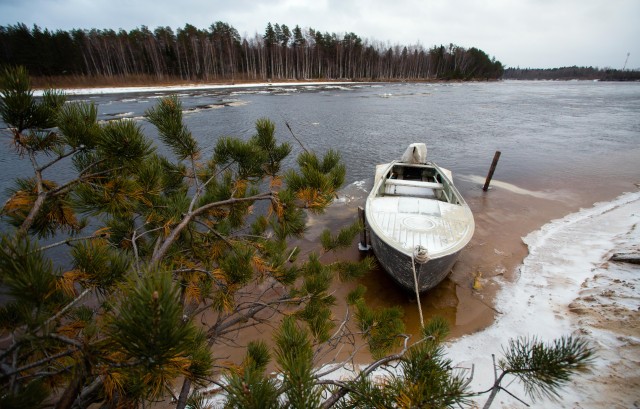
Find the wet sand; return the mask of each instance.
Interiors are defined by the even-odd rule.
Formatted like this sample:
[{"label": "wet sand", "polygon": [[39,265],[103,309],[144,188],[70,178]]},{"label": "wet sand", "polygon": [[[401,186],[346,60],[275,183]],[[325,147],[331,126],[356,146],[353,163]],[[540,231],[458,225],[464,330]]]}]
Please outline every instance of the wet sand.
[{"label": "wet sand", "polygon": [[[484,177],[454,174],[454,181],[472,210],[476,224],[475,234],[469,245],[462,252],[450,275],[437,287],[420,297],[425,320],[437,315],[447,319],[451,328],[450,340],[479,331],[491,325],[502,312],[509,310],[509,305],[495,305],[496,295],[503,283],[516,281],[519,267],[529,252],[522,238],[551,221],[592,206],[596,202],[611,201],[623,192],[637,191],[640,186],[640,171],[635,169],[635,158],[640,156],[640,149],[621,155],[621,163],[631,164],[623,177],[609,177],[595,189],[592,181],[598,176],[582,169],[552,180],[539,177],[505,184],[499,177],[495,178],[488,192],[482,191]],[[406,330],[413,343],[419,339],[420,327],[419,314],[415,298],[399,288],[385,272],[377,268],[361,279],[346,283],[336,282],[331,291],[337,301],[332,318],[338,325],[349,311],[345,301],[347,294],[361,284],[367,287],[366,300],[371,307],[403,307]],[[311,252],[321,253],[319,235],[327,228],[334,232],[356,220],[358,206],[363,206],[370,187],[365,181],[347,186],[340,192],[339,198],[323,215],[309,215],[306,236],[291,245],[301,247],[300,262]],[[212,347],[218,365],[236,364],[241,363],[247,343],[252,340],[262,339],[272,346],[272,331],[277,328],[281,316],[264,317],[268,322],[230,335],[226,342]],[[372,359],[365,347],[352,356],[354,346],[346,343],[340,351],[324,349],[325,354],[316,361],[319,365],[351,359],[353,364],[367,364]],[[357,239],[350,248],[334,253],[322,254],[321,260],[326,263],[338,260],[358,260],[368,254],[358,250]],[[212,322],[213,316],[203,317],[203,324]],[[356,343],[362,348],[363,341],[355,337]],[[268,370],[278,370],[273,361]],[[354,311],[350,311],[352,325]]]},{"label": "wet sand", "polygon": [[[524,238],[531,251],[518,270],[518,278],[512,283],[505,282],[494,300],[499,305],[508,305],[492,326],[480,332],[459,338],[446,344],[446,354],[461,368],[475,368],[471,386],[473,390],[486,390],[495,379],[490,352],[500,355],[500,346],[508,339],[535,336],[541,340],[547,341],[571,334],[586,340],[596,353],[588,369],[575,374],[562,388],[559,401],[543,398],[536,400],[536,407],[553,408],[589,408],[594,409],[639,407],[637,390],[640,386],[639,335],[640,270],[637,265],[609,261],[613,253],[637,247],[640,236],[640,192],[635,191],[581,210],[547,224]],[[508,394],[502,394],[492,407],[510,408],[523,406]],[[509,382],[509,391],[519,398],[531,401],[519,382]],[[485,396],[476,399],[474,403],[486,401]]]},{"label": "wet sand", "polygon": [[[513,282],[528,252],[522,238],[549,222],[601,201],[610,201],[623,192],[639,190],[640,181],[621,180],[606,184],[602,189],[589,189],[588,178],[578,178],[571,183],[569,191],[559,180],[556,186],[549,186],[544,190],[531,190],[526,187],[535,189],[535,183],[525,187],[501,183],[499,179],[488,192],[483,192],[477,177],[461,177],[456,180],[474,214],[476,229],[473,239],[461,254],[451,273],[439,286],[420,297],[425,320],[437,315],[445,317],[451,325],[450,340],[476,332],[491,325],[499,314],[508,309],[510,305],[495,305],[496,294],[503,282]],[[338,323],[345,317],[347,309],[344,299],[359,283],[367,287],[366,300],[371,307],[401,306],[405,313],[405,325],[414,342],[419,339],[419,315],[415,299],[398,287],[383,270],[375,269],[361,279],[347,283],[336,282],[332,291],[337,301],[332,318]],[[309,227],[306,236],[291,245],[299,245],[302,251],[299,260],[311,252],[321,253],[318,237],[326,227],[334,232],[357,219],[357,206],[363,206],[367,192],[360,186],[351,185],[344,189],[340,198],[322,215],[309,215]],[[229,335],[227,341],[212,347],[218,365],[226,366],[240,363],[244,354],[244,347],[250,340],[261,339],[272,345],[271,333],[278,325],[281,316],[263,316],[268,322]],[[352,358],[354,364],[366,364],[372,360],[365,347],[352,357],[353,345],[347,345],[341,351],[325,350],[326,354],[318,359],[318,364],[330,363]],[[337,260],[359,260],[367,254],[358,250],[357,241],[350,248],[336,253],[322,254],[321,260],[328,263]],[[211,323],[213,316],[202,316],[202,324]],[[278,370],[273,361],[268,370]],[[362,340],[356,339],[356,343],[362,344]],[[169,404],[165,402],[160,407]]]},{"label": "wet sand", "polygon": [[[495,319],[509,305],[493,305],[502,281],[513,282],[528,251],[521,238],[552,220],[560,218],[601,201],[609,201],[624,192],[637,190],[639,180],[615,180],[602,185],[599,189],[593,189],[589,177],[577,176],[571,180],[558,180],[551,184],[528,183],[519,186],[495,180],[487,193],[481,190],[484,179],[477,176],[463,176],[457,178],[453,176],[473,212],[476,224],[475,234],[469,245],[463,250],[450,275],[437,287],[421,296],[421,304],[425,320],[437,315],[445,317],[451,326],[451,339],[478,331],[491,325]],[[366,300],[373,307],[401,306],[405,313],[405,326],[414,341],[418,339],[420,324],[418,307],[414,297],[400,289],[382,269],[376,269],[355,283],[338,284],[334,290],[339,300],[360,283],[367,287]],[[364,206],[366,192],[356,192],[355,186],[345,188],[345,195],[323,215],[310,217],[310,228],[304,240],[299,243],[305,252],[320,251],[316,240],[323,229],[330,228],[333,232],[356,219],[358,206]],[[364,256],[355,242],[351,249],[343,251],[335,255],[329,254],[323,256],[323,261],[329,262],[337,258],[355,260]],[[334,315],[336,319],[344,315],[344,304],[339,304]],[[367,354],[361,354],[364,361],[368,360]],[[536,190],[543,184],[545,190]]]}]

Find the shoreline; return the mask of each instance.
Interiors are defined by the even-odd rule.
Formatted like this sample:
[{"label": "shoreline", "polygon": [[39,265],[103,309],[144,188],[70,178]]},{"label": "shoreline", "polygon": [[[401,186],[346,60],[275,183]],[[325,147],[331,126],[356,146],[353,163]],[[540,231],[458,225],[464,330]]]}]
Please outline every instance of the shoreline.
[{"label": "shoreline", "polygon": [[[462,252],[450,275],[437,287],[421,296],[422,311],[425,319],[437,315],[443,316],[449,322],[451,329],[449,340],[455,340],[484,330],[494,324],[506,306],[498,304],[497,295],[504,286],[517,281],[520,269],[529,254],[529,248],[523,239],[554,221],[578,213],[599,203],[613,201],[626,192],[638,192],[637,182],[622,181],[610,184],[606,189],[596,191],[580,185],[588,185],[588,179],[575,186],[579,193],[562,190],[561,181],[549,190],[531,190],[494,179],[488,192],[483,192],[477,176],[453,175],[457,185],[465,185],[465,199],[472,209],[476,223],[476,231],[470,243]],[[338,286],[336,295],[345,295],[359,283],[367,287],[365,298],[372,307],[401,306],[405,312],[406,331],[415,341],[420,333],[418,305],[395,285],[385,272],[378,268],[354,284]],[[318,247],[314,242],[324,228],[336,229],[353,221],[357,214],[357,207],[364,203],[364,197],[347,198],[332,206],[325,215],[312,218],[310,231],[301,246],[309,253]],[[326,256],[327,262],[337,258],[356,260],[364,256],[357,249],[357,242],[353,248],[334,256]],[[335,316],[341,316],[346,309],[339,307]],[[366,362],[366,356],[360,356],[358,362]]]},{"label": "shoreline", "polygon": [[640,80],[632,80],[628,81],[616,80],[588,79],[522,79],[506,78],[481,80],[477,79],[464,80],[456,79],[387,79],[383,80],[367,79],[279,79],[275,81],[271,80],[234,80],[206,81],[164,80],[147,79],[139,80],[97,79],[93,82],[91,78],[76,79],[32,77],[32,87],[36,95],[42,95],[44,90],[53,89],[62,90],[71,95],[114,94],[132,92],[154,92],[172,90],[196,90],[268,87],[340,85],[375,84],[412,83],[434,84],[499,82],[510,81],[555,82],[570,82],[574,81],[591,82],[640,82]]},{"label": "shoreline", "polygon": [[[103,95],[129,93],[138,93],[161,92],[175,91],[206,90],[241,89],[252,88],[278,87],[297,86],[332,86],[362,84],[367,84],[370,82],[344,81],[293,81],[291,82],[268,82],[234,83],[229,84],[225,83],[212,83],[208,84],[202,83],[187,83],[141,86],[89,87],[67,88],[61,88],[67,95]],[[34,95],[40,96],[44,93],[44,88],[39,88],[34,91]]]},{"label": "shoreline", "polygon": [[139,84],[135,81],[124,81],[111,84],[103,84],[99,82],[95,85],[87,85],[85,81],[64,81],[44,86],[48,81],[41,79],[35,79],[36,85],[32,85],[36,95],[41,95],[46,89],[57,89],[65,91],[69,95],[77,95],[108,94],[157,92],[168,91],[232,89],[273,87],[302,86],[323,86],[340,85],[381,84],[408,83],[435,84],[459,83],[498,82],[504,80],[454,80],[432,79],[405,80],[341,79],[303,79],[294,80],[280,79],[276,81],[266,80],[259,81],[255,80],[234,80],[205,82],[175,80],[161,81],[143,81]]},{"label": "shoreline", "polygon": [[[472,391],[486,390],[493,382],[492,354],[499,355],[509,339],[525,336],[537,336],[543,343],[569,334],[585,336],[597,351],[596,359],[588,371],[576,373],[559,392],[560,400],[544,398],[531,403],[518,382],[507,382],[509,391],[537,407],[564,409],[606,409],[615,403],[616,407],[630,407],[638,404],[633,392],[640,386],[640,363],[637,358],[640,347],[640,317],[636,314],[640,300],[640,267],[631,264],[614,266],[607,258],[618,247],[637,242],[640,237],[640,212],[640,193],[637,189],[612,198],[549,220],[522,237],[522,244],[530,250],[514,272],[513,280],[499,277],[500,287],[493,295],[494,301],[502,307],[495,311],[495,320],[488,326],[472,333],[447,339],[444,343],[446,358],[451,359],[456,368],[473,371]],[[345,379],[354,377],[358,370],[372,361],[358,359],[328,376],[332,379]],[[521,402],[502,392],[492,406],[503,409],[523,406]],[[480,407],[489,395],[483,395],[473,400],[473,407]],[[370,376],[386,376],[392,368],[380,368]],[[223,401],[221,394],[208,397],[208,403],[219,404]],[[549,257],[554,258],[562,267],[549,265]],[[594,226],[607,226],[603,231],[595,230]]]},{"label": "shoreline", "polygon": [[[522,238],[530,251],[519,267],[517,280],[503,282],[495,298],[496,304],[502,307],[494,323],[481,331],[445,342],[447,354],[454,364],[469,369],[475,364],[474,389],[483,390],[493,379],[491,354],[500,354],[500,348],[509,339],[535,336],[545,342],[570,334],[582,336],[596,349],[596,357],[590,369],[585,372],[577,373],[560,393],[562,400],[555,402],[546,398],[537,403],[545,407],[562,408],[588,408],[630,407],[638,403],[633,393],[640,385],[640,363],[637,358],[640,345],[640,321],[637,313],[640,302],[640,270],[637,265],[612,262],[608,258],[618,249],[637,244],[640,236],[640,191],[622,193],[612,200],[595,203],[591,206],[552,220]],[[510,408],[519,403],[504,393],[495,407]],[[519,397],[524,397],[524,392],[516,382],[511,388]]]}]

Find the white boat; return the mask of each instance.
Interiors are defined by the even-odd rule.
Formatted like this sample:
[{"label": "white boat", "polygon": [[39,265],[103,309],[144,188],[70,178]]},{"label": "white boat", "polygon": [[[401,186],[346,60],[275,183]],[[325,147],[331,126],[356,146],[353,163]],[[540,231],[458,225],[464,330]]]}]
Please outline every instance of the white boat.
[{"label": "white boat", "polygon": [[371,246],[379,262],[400,286],[412,292],[422,293],[436,286],[448,275],[460,252],[472,238],[475,226],[472,212],[452,182],[452,175],[450,171],[427,161],[427,149],[424,143],[416,143],[409,146],[400,161],[377,165],[374,186],[366,201],[365,212]]}]

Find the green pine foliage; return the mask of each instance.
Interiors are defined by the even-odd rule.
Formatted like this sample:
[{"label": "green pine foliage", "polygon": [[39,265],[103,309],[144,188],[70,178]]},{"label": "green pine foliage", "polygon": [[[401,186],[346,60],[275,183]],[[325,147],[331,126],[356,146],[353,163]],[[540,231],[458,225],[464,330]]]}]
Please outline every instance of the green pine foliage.
[{"label": "green pine foliage", "polygon": [[121,282],[126,276],[131,266],[131,259],[125,254],[117,251],[113,248],[104,240],[95,240],[91,241],[83,241],[74,245],[71,254],[74,269],[70,273],[76,275],[75,283],[79,284],[85,288],[91,288],[101,292],[106,292],[113,286]]},{"label": "green pine foliage", "polygon": [[224,378],[226,385],[227,396],[224,405],[225,408],[259,409],[266,408],[281,408],[279,394],[276,379],[265,375],[265,370],[267,365],[271,358],[267,345],[263,342],[250,342],[247,347],[247,352],[242,367],[229,371]]},{"label": "green pine foliage", "polygon": [[110,121],[102,127],[97,148],[98,153],[101,158],[108,160],[110,165],[115,166],[125,167],[132,171],[136,169],[142,162],[147,157],[152,153],[151,143],[143,133],[140,125],[130,120],[117,120],[115,121]]},{"label": "green pine foliage", "polygon": [[196,159],[199,149],[197,144],[190,132],[182,122],[182,106],[176,95],[161,99],[156,107],[149,109],[146,113],[149,120],[158,130],[161,140],[172,149],[172,151],[180,161],[189,158]]},{"label": "green pine foliage", "polygon": [[334,237],[329,230],[323,231],[320,237],[320,241],[324,250],[326,251],[330,251],[347,248],[352,244],[355,237],[362,231],[363,227],[361,222],[358,220],[351,225],[339,230],[337,234]]},{"label": "green pine foliage", "polygon": [[[304,170],[286,170],[295,183],[288,183],[281,166],[292,150],[288,143],[277,143],[275,125],[266,118],[257,119],[255,135],[247,141],[225,136],[216,141],[211,158],[203,159],[201,149],[183,122],[181,103],[175,96],[164,98],[146,114],[149,122],[158,129],[159,141],[169,147],[174,158],[160,157],[138,123],[126,119],[98,124],[96,106],[84,103],[62,104],[65,95],[48,91],[43,98],[34,98],[24,69],[7,69],[2,74],[2,115],[13,133],[17,151],[31,158],[34,175],[19,180],[2,210],[2,218],[16,227],[16,238],[2,237],[1,283],[13,299],[0,307],[1,330],[13,333],[16,341],[0,357],[9,368],[25,368],[26,379],[43,379],[62,393],[60,407],[81,406],[107,400],[116,405],[136,405],[165,396],[175,378],[184,378],[187,392],[210,374],[213,358],[210,348],[225,334],[262,322],[257,314],[270,304],[275,311],[296,308],[294,315],[317,340],[326,340],[334,324],[330,310],[336,300],[327,292],[336,270],[313,259],[307,263],[296,259],[301,250],[288,246],[288,238],[303,236],[306,224],[305,206],[319,212],[328,204],[343,181],[344,169],[335,151],[322,156],[305,153]],[[44,248],[30,235],[60,239],[46,248],[69,244],[67,269],[55,269]],[[239,302],[246,288],[257,285],[287,286],[281,298]],[[18,399],[30,384],[15,381],[15,371],[1,369],[0,381],[13,386],[9,395]],[[211,327],[195,330],[196,317],[204,311],[212,311],[220,316]],[[54,173],[59,162],[69,157],[76,174],[65,180]],[[260,347],[252,351],[254,373],[264,370],[265,358],[258,359]],[[91,221],[91,232],[82,216]]]},{"label": "green pine foliage", "polygon": [[565,336],[548,343],[543,342],[534,337],[525,337],[509,340],[508,346],[504,348],[504,358],[499,361],[498,366],[504,373],[514,375],[523,383],[527,395],[534,399],[539,399],[543,397],[554,398],[560,398],[559,389],[568,382],[572,372],[583,370],[592,361],[594,353],[584,339]]},{"label": "green pine foliage", "polygon": [[345,387],[348,391],[344,400],[337,407],[344,408],[381,407],[453,408],[468,402],[469,391],[467,389],[468,382],[463,373],[453,370],[451,361],[444,357],[442,346],[441,330],[446,328],[446,322],[439,317],[425,326],[423,332],[425,336],[422,340],[412,345],[404,355],[397,357],[397,365],[396,369],[376,379],[361,373],[354,381],[348,382]]},{"label": "green pine foliage", "polygon": [[[119,392],[129,399],[156,399],[164,395],[166,383],[180,375],[203,381],[210,372],[212,361],[207,349],[206,337],[197,329],[193,322],[183,320],[183,311],[180,301],[180,287],[175,285],[170,274],[156,271],[145,272],[142,278],[134,278],[127,281],[118,306],[107,316],[106,329],[109,335],[106,342],[112,344],[110,356],[105,358],[116,357],[121,364],[108,375],[115,378],[122,377]],[[128,385],[135,385],[133,389]]]},{"label": "green pine foliage", "polygon": [[51,260],[38,250],[37,244],[28,239],[13,238],[3,235],[0,241],[0,270],[2,274],[0,278],[0,284],[3,288],[3,293],[7,295],[10,301],[6,302],[0,311],[1,321],[5,322],[9,328],[18,328],[21,324],[31,328],[37,328],[58,308],[65,299],[64,295],[57,291],[59,270],[55,268]]},{"label": "green pine foliage", "polygon": [[348,300],[355,308],[355,314],[359,328],[368,344],[370,350],[374,358],[380,358],[386,354],[390,353],[401,345],[402,339],[398,335],[404,332],[403,311],[398,307],[373,309],[367,306],[364,298],[365,288],[360,286],[348,296]]},{"label": "green pine foliage", "polygon": [[58,115],[56,124],[62,135],[66,144],[72,148],[77,148],[82,147],[93,150],[96,146],[100,137],[101,129],[97,122],[98,111],[96,106],[92,104],[82,103],[70,103],[63,106]]},{"label": "green pine foliage", "polygon": [[[24,67],[5,67],[0,79],[0,114],[5,123],[12,124],[17,132],[14,134],[25,138],[34,137],[33,135],[21,135],[24,130],[31,130],[32,134],[44,129],[53,127],[57,111],[63,106],[66,98],[58,92],[47,90],[42,99],[38,100],[34,97],[29,76]],[[29,143],[34,146],[34,141]]]},{"label": "green pine foliage", "polygon": [[[49,238],[55,236],[57,232],[72,234],[79,232],[84,226],[84,222],[78,218],[71,208],[72,199],[67,192],[58,194],[51,194],[51,198],[42,204],[42,211],[33,218],[30,230],[39,238]],[[28,216],[31,209],[30,205],[35,202],[38,195],[38,181],[34,178],[29,179],[15,179],[15,186],[9,189],[10,198],[3,209],[3,213],[14,227],[19,228]],[[49,180],[43,180],[40,185],[40,189],[44,194],[56,192],[60,187],[56,182]]]},{"label": "green pine foliage", "polygon": [[276,360],[283,375],[282,385],[283,389],[283,397],[287,407],[301,409],[306,408],[310,409],[319,407],[321,400],[320,388],[315,383],[313,376],[313,349],[307,332],[296,323],[291,317],[287,317],[274,337],[276,342]]},{"label": "green pine foliage", "polygon": [[359,263],[351,262],[335,261],[331,266],[337,273],[340,280],[346,282],[360,278],[365,276],[368,272],[373,270],[377,264],[374,258],[370,256],[365,256]]},{"label": "green pine foliage", "polygon": [[320,342],[324,342],[328,340],[329,336],[329,332],[335,324],[329,319],[331,316],[331,309],[335,304],[335,298],[328,293],[332,280],[332,274],[331,269],[327,266],[322,264],[316,254],[310,254],[308,262],[303,265],[303,281],[300,287],[293,293],[302,296],[308,295],[309,299],[302,310],[297,313],[298,317],[307,323],[314,338]]}]

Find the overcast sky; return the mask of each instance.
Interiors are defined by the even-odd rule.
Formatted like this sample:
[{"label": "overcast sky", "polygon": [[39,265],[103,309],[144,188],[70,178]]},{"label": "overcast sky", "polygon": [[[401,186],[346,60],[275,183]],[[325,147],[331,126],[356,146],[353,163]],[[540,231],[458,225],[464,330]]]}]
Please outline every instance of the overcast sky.
[{"label": "overcast sky", "polygon": [[467,48],[476,46],[509,67],[549,68],[575,65],[622,69],[629,52],[627,68],[640,69],[640,0],[329,0],[53,0],[0,0],[0,26],[23,23],[30,27],[36,24],[42,28],[69,30],[76,28],[121,29],[130,30],[144,25],[152,29],[167,25],[175,31],[189,23],[203,30],[218,20],[233,25],[243,37],[253,37],[256,33],[263,35],[268,22],[341,34],[353,32],[363,39],[391,44],[432,46],[451,43]]}]

